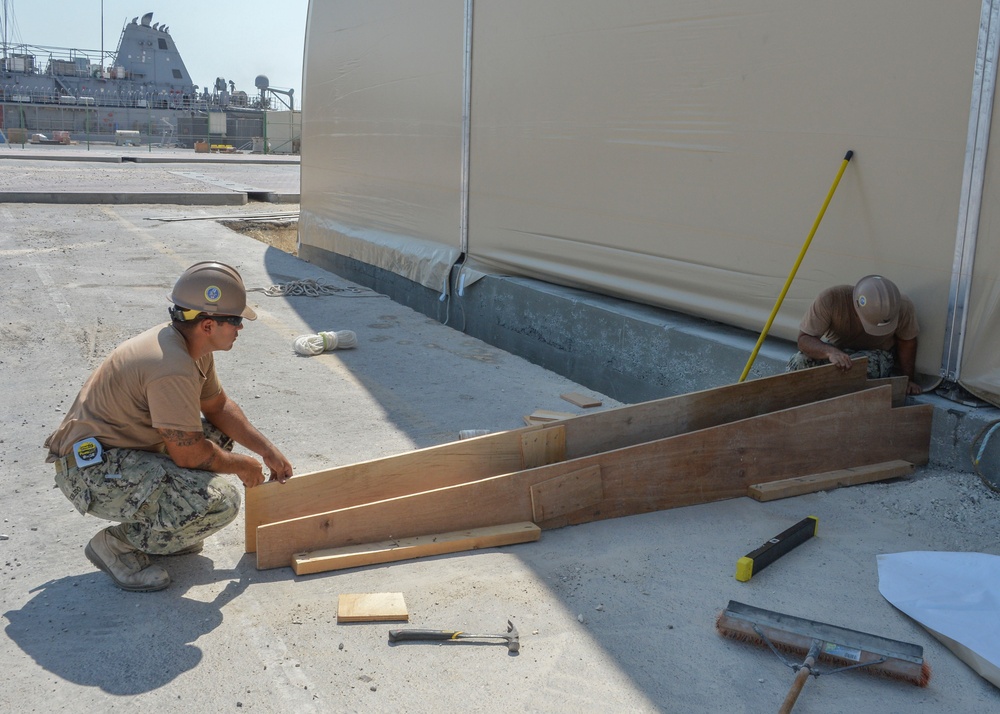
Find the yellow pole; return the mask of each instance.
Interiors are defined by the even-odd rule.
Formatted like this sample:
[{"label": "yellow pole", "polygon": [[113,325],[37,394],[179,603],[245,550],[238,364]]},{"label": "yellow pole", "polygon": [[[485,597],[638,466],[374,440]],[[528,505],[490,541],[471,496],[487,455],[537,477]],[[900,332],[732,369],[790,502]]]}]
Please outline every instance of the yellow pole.
[{"label": "yellow pole", "polygon": [[747,363],[738,381],[744,382],[766,337],[780,307],[817,230],[826,210],[853,155],[853,151],[848,150],[830,189],[824,201],[805,242],[762,331]]}]

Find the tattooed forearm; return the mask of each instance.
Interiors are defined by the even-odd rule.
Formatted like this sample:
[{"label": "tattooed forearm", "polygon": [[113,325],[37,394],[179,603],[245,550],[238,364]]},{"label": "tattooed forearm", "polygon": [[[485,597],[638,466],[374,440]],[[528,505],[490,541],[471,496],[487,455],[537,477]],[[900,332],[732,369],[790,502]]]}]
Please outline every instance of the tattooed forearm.
[{"label": "tattooed forearm", "polygon": [[204,439],[204,434],[202,433],[168,429],[159,429],[158,431],[166,443],[182,447],[191,446]]},{"label": "tattooed forearm", "polygon": [[216,460],[216,455],[213,451],[206,459],[199,464],[194,467],[196,469],[208,471],[214,471],[213,467]]}]

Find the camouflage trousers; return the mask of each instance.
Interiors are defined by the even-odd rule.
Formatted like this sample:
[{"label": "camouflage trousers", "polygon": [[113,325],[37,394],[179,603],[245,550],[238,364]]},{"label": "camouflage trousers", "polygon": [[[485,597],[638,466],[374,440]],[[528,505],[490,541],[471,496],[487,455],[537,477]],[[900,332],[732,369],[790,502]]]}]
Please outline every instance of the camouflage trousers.
[{"label": "camouflage trousers", "polygon": [[[140,550],[153,555],[167,555],[187,548],[228,525],[238,514],[241,501],[240,490],[224,477],[208,471],[182,468],[176,465],[167,454],[112,447],[104,450],[103,462],[81,469],[77,468],[73,454],[56,461],[56,484],[81,513],[120,523],[114,533]],[[203,419],[206,438],[230,451],[233,447],[233,440]]]},{"label": "camouflage trousers", "polygon": [[[894,366],[894,359],[892,351],[880,350],[851,350],[845,349],[844,352],[853,358],[868,357],[867,378],[872,379],[891,377]],[[796,352],[790,359],[786,367],[786,372],[831,364],[829,360],[823,359],[819,360],[808,357],[801,352]]]}]

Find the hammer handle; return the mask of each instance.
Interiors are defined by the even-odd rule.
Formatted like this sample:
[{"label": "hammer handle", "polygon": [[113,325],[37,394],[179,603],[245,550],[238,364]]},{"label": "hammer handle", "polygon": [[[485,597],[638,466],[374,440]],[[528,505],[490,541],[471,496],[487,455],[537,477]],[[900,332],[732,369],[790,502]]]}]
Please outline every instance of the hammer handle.
[{"label": "hammer handle", "polygon": [[388,636],[390,642],[407,641],[440,641],[458,639],[464,634],[462,631],[452,631],[421,629],[398,629],[389,631]]}]

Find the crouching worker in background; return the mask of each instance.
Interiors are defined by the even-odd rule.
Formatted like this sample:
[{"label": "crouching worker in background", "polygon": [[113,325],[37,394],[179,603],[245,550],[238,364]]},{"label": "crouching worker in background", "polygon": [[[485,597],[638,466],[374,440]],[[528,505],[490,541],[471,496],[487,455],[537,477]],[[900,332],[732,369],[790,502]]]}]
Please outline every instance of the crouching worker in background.
[{"label": "crouching worker in background", "polygon": [[800,324],[797,346],[799,350],[790,360],[786,372],[833,363],[845,371],[852,368],[852,357],[868,357],[868,378],[885,378],[897,373],[908,377],[907,394],[913,395],[922,393],[922,388],[915,382],[915,364],[919,329],[912,300],[900,294],[896,285],[882,276],[870,275],[861,279],[855,286],[843,285],[828,288],[817,296]]},{"label": "crouching worker in background", "polygon": [[261,462],[250,456],[232,453],[234,440],[260,456],[274,480],[285,482],[292,474],[292,466],[279,450],[250,423],[239,406],[225,394],[216,373],[213,351],[232,349],[245,319],[256,320],[256,313],[246,305],[246,292],[238,271],[221,262],[199,262],[183,273],[169,295],[171,320],[120,344],[89,377],[60,426],[45,442],[58,486],[80,512],[119,523],[100,531],[85,548],[86,557],[125,591],[156,591],[170,585],[168,571],[150,562],[149,555],[180,555],[200,552],[204,539],[230,523],[238,515],[241,499],[240,490],[220,474],[236,474],[247,489],[265,482]]}]

